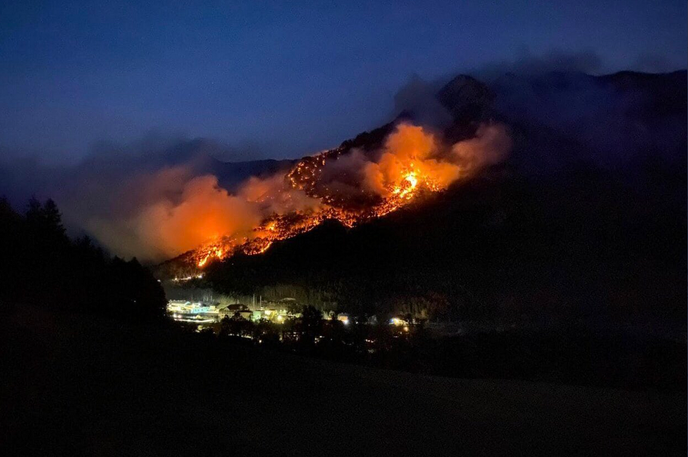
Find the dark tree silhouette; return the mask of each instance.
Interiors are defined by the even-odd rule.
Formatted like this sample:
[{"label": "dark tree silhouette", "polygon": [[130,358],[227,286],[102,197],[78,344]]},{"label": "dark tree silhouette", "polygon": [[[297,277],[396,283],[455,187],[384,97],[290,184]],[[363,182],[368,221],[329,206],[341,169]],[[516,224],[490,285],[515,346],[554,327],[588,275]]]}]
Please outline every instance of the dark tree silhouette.
[{"label": "dark tree silhouette", "polygon": [[14,211],[6,199],[0,199],[0,280],[0,300],[34,304],[54,308],[101,313],[138,320],[149,320],[162,318],[165,304],[165,295],[160,285],[150,272],[135,259],[127,262],[117,258],[111,260],[86,236],[72,241],[67,237],[60,212],[55,202],[50,199],[43,204],[32,196],[23,216]]}]

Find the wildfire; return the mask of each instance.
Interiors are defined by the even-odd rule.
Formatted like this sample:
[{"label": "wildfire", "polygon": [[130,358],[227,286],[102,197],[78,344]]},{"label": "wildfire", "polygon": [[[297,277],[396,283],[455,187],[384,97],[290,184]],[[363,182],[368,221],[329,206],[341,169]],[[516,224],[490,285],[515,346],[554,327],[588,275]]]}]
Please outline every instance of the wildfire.
[{"label": "wildfire", "polygon": [[198,261],[198,266],[201,267],[205,266],[209,259],[213,257],[215,257],[222,260],[224,251],[222,248],[209,248],[202,259]]},{"label": "wildfire", "polygon": [[404,175],[400,186],[395,186],[392,192],[393,194],[398,196],[402,200],[408,199],[412,199],[415,191],[418,185],[418,179],[415,172],[411,171]]},{"label": "wildfire", "polygon": [[[296,211],[282,215],[275,214],[269,217],[248,236],[239,238],[230,237],[197,250],[197,266],[203,268],[211,259],[222,259],[237,252],[252,255],[260,254],[268,250],[275,241],[286,239],[308,231],[320,225],[324,220],[331,219],[337,220],[347,227],[352,227],[358,223],[388,214],[402,207],[415,199],[420,188],[435,192],[436,188],[425,181],[414,171],[409,171],[402,176],[399,183],[391,188],[386,198],[378,199],[377,203],[368,207],[350,207],[333,205],[338,199],[334,196],[322,196],[322,201],[327,202],[315,210]],[[310,164],[316,165],[315,169],[299,163],[293,170],[297,173],[289,173],[287,182],[295,188],[301,190],[308,185],[316,185],[315,180],[305,180],[299,173],[304,172],[310,177],[318,175],[320,167],[325,167],[326,159],[320,159]],[[225,249],[217,247],[219,243]]]},{"label": "wildfire", "polygon": [[223,259],[240,252],[249,255],[261,254],[269,249],[273,243],[309,231],[328,219],[336,219],[345,226],[352,227],[362,222],[391,213],[430,193],[442,191],[464,174],[464,165],[476,167],[478,160],[469,153],[479,148],[458,143],[450,148],[442,148],[433,135],[416,126],[402,124],[388,138],[383,149],[372,154],[338,148],[301,159],[286,175],[272,177],[266,180],[251,179],[242,191],[246,201],[261,207],[266,215],[260,223],[248,232],[236,233],[218,239],[193,252],[196,266],[202,268],[214,259]]}]

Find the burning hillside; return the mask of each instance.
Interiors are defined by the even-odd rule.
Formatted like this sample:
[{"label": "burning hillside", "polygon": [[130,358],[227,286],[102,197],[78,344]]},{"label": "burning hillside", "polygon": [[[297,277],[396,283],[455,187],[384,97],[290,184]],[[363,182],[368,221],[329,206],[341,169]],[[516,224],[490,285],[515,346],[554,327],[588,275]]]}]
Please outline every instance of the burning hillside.
[{"label": "burning hillside", "polygon": [[214,219],[206,221],[208,227],[207,242],[184,256],[186,261],[202,268],[213,260],[226,258],[238,252],[252,255],[264,252],[276,241],[286,239],[313,229],[327,219],[335,219],[349,227],[391,213],[431,193],[442,191],[456,181],[470,176],[480,167],[499,162],[510,146],[510,141],[503,127],[495,125],[485,125],[479,128],[475,138],[450,145],[444,144],[439,138],[422,127],[402,122],[387,138],[382,148],[373,151],[351,150],[341,147],[303,158],[286,173],[278,173],[267,179],[250,178],[235,196],[226,196],[240,201],[242,205],[233,205],[239,212],[215,216],[240,221],[252,220],[259,221],[247,229],[244,223],[227,223],[228,232],[219,233]]}]

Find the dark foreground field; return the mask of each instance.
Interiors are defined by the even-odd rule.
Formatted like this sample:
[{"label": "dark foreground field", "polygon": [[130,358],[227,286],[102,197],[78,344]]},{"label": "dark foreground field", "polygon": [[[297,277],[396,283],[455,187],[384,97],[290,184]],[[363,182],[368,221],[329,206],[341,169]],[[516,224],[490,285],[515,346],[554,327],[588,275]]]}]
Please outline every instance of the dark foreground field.
[{"label": "dark foreground field", "polygon": [[338,364],[233,345],[224,346],[203,338],[181,337],[171,330],[125,325],[89,317],[48,313],[34,308],[22,310],[5,308],[0,330],[0,454],[8,455],[486,455],[686,455],[686,393],[633,392],[510,381],[445,379]]}]

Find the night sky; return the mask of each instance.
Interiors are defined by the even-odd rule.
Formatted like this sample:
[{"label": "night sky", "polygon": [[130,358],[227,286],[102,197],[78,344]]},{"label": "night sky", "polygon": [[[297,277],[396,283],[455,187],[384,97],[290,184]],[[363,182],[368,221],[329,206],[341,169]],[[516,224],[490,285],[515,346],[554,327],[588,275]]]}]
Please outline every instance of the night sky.
[{"label": "night sky", "polygon": [[394,109],[394,94],[414,73],[428,81],[496,63],[553,53],[585,53],[600,61],[588,70],[600,73],[624,69],[663,71],[686,67],[687,10],[685,0],[670,1],[532,2],[470,0],[431,2],[229,2],[59,1],[4,0],[0,5],[0,151],[6,155],[32,155],[51,162],[75,162],[98,141],[126,142],[152,134],[211,138],[233,147],[237,157],[294,157],[335,145],[354,134],[388,120]]}]

